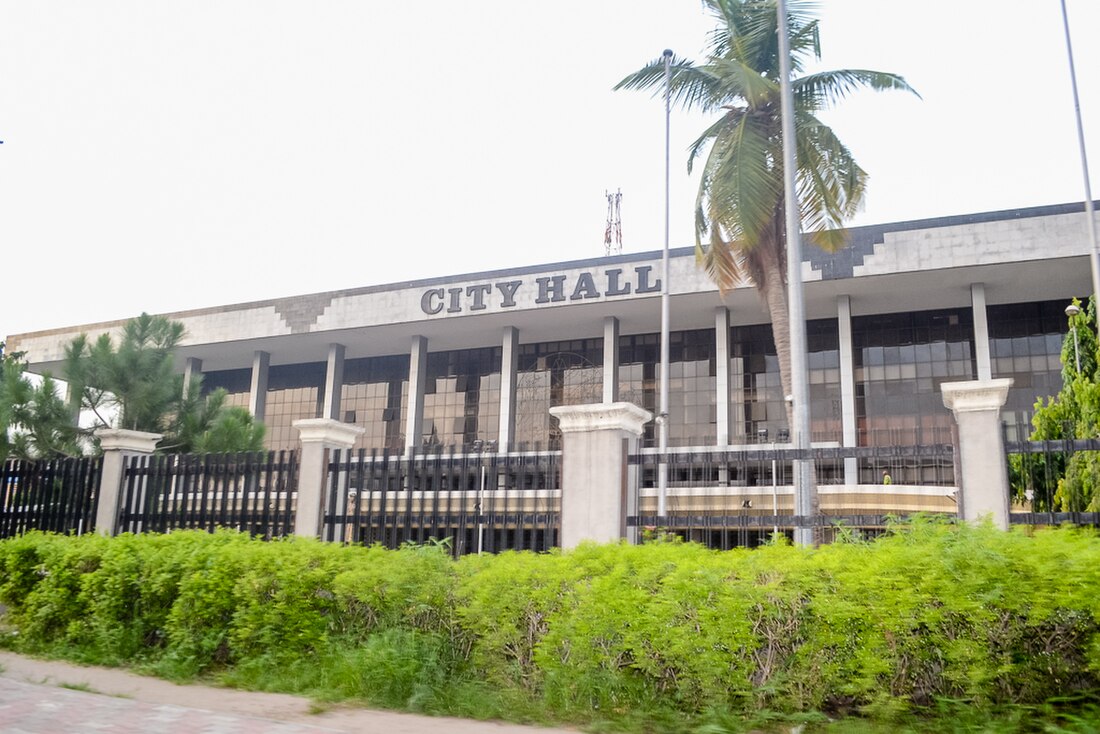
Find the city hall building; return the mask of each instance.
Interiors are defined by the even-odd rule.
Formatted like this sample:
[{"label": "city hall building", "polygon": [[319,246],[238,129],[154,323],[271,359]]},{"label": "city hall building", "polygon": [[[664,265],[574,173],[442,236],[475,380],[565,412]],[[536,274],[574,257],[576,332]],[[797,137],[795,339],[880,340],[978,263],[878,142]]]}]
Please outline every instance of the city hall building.
[{"label": "city hall building", "polygon": [[[661,253],[645,252],[322,293],[166,314],[187,328],[179,353],[179,369],[191,378],[201,373],[203,391],[225,388],[232,403],[247,407],[267,425],[267,445],[273,449],[297,447],[293,420],[323,417],[361,426],[358,448],[394,452],[493,448],[500,451],[557,450],[562,439],[549,410],[552,406],[627,401],[655,413],[659,382]],[[943,406],[941,383],[1007,377],[1014,381],[1003,413],[1007,423],[1027,422],[1037,397],[1055,394],[1060,386],[1060,358],[1069,301],[1090,294],[1089,246],[1083,205],[1078,203],[852,228],[849,246],[831,255],[807,245],[802,267],[805,282],[813,442],[824,447],[951,444],[952,414]],[[674,447],[735,447],[782,441],[788,427],[768,314],[751,285],[722,296],[698,267],[690,247],[671,252],[670,445]],[[82,331],[92,336],[121,328],[119,322],[75,326],[9,337],[10,349],[26,352],[32,371],[61,371],[64,347]],[[950,485],[952,468],[933,461],[890,466],[898,486]],[[881,467],[864,461],[855,468],[819,468],[820,483],[853,486],[880,483]],[[655,446],[655,424],[646,424],[642,446]],[[938,509],[941,493],[915,508]]]}]

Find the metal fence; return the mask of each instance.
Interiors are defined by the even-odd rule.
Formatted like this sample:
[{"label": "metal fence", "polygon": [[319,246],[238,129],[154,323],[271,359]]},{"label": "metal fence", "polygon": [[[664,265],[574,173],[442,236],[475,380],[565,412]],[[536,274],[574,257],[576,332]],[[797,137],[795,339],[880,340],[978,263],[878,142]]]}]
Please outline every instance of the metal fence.
[{"label": "metal fence", "polygon": [[[663,455],[650,449],[628,457],[630,465],[637,467],[638,477],[634,506],[638,512],[626,518],[628,526],[637,527],[640,542],[656,535],[668,533],[718,549],[753,547],[769,542],[775,532],[791,536],[795,527],[814,527],[817,539],[826,542],[843,533],[854,533],[866,537],[880,534],[891,520],[903,518],[911,511],[955,517],[954,487],[944,483],[953,479],[956,453],[951,443],[926,445],[843,447],[816,447],[806,451],[764,444],[726,449],[707,448],[673,449]],[[848,508],[842,512],[825,507],[813,518],[793,515],[793,460],[814,459],[819,498],[840,493],[837,505]],[[668,463],[669,477],[665,516],[657,516],[656,475],[663,459]],[[859,471],[865,481],[853,487],[842,485],[846,460],[856,461],[861,467],[875,467],[875,472]],[[910,483],[883,484],[880,470],[910,479]],[[914,501],[928,505],[922,510],[907,509]],[[913,471],[914,467],[925,467],[928,472]],[[893,501],[898,507],[888,510]]]},{"label": "metal fence", "polygon": [[176,529],[200,529],[231,528],[268,538],[284,536],[293,532],[298,472],[298,457],[295,451],[191,455],[146,455],[132,457],[125,463],[119,532],[165,532]]},{"label": "metal fence", "polygon": [[1083,485],[1096,483],[1098,453],[1100,449],[1100,438],[1075,438],[1073,424],[1062,426],[1061,432],[1064,438],[1052,440],[1030,440],[1031,424],[1011,424],[1006,422],[1003,426],[1011,497],[1017,507],[1025,506],[1029,510],[1010,512],[1010,523],[1020,525],[1100,525],[1099,513],[1085,511],[1091,498]]},{"label": "metal fence", "polygon": [[102,464],[101,458],[70,458],[9,461],[0,466],[0,538],[12,537],[34,530],[79,534],[93,530]]},{"label": "metal fence", "polygon": [[323,539],[395,548],[405,543],[447,542],[454,557],[470,553],[497,552],[510,549],[544,551],[560,545],[561,452],[457,453],[408,456],[372,453],[363,450],[331,452],[323,508]]}]

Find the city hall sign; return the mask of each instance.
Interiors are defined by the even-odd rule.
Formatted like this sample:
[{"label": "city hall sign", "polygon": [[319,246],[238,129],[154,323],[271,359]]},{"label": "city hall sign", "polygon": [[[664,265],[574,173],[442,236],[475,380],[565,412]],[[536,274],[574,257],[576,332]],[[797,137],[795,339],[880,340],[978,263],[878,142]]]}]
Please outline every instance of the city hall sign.
[{"label": "city hall sign", "polygon": [[536,277],[533,282],[510,280],[475,284],[463,287],[439,287],[426,290],[422,295],[420,304],[423,312],[429,315],[484,311],[490,308],[513,308],[527,292],[537,295],[533,302],[537,305],[641,294],[661,292],[661,280],[653,276],[653,266],[635,266],[630,273],[621,268],[609,269],[603,272],[601,278],[589,271],[582,272],[572,280],[566,274]]}]

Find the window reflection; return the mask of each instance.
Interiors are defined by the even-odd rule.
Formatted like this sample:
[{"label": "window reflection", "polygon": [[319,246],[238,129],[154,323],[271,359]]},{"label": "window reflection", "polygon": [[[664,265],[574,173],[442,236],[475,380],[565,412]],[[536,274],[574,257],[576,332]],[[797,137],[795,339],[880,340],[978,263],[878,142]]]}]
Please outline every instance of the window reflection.
[{"label": "window reflection", "polygon": [[531,448],[538,446],[557,450],[561,448],[560,434],[557,428],[557,421],[550,416],[548,408],[563,405],[573,405],[602,402],[603,339],[596,338],[521,345],[518,358],[516,397],[516,418],[515,433],[517,446]]},{"label": "window reflection", "polygon": [[433,449],[453,446],[468,447],[476,441],[496,441],[499,435],[502,348],[496,347],[433,353],[428,354],[425,382],[424,411],[421,435],[422,446]]},{"label": "window reflection", "polygon": [[407,411],[409,355],[396,355],[345,360],[339,419],[360,426],[366,430],[356,441],[355,449],[398,452],[404,450],[404,428]]},{"label": "window reflection", "polygon": [[[669,340],[669,447],[716,445],[716,388],[715,337],[712,329],[671,332]],[[660,334],[620,336],[619,394],[621,400],[634,403],[655,414],[659,413]],[[655,421],[643,426],[642,446],[656,446],[658,441]]]},{"label": "window reflection", "polygon": [[293,422],[300,419],[318,418],[321,414],[321,405],[324,389],[326,364],[322,362],[302,364],[273,366],[269,368],[264,421],[266,426],[265,447],[269,450],[296,449],[298,445],[298,431],[291,426]]}]

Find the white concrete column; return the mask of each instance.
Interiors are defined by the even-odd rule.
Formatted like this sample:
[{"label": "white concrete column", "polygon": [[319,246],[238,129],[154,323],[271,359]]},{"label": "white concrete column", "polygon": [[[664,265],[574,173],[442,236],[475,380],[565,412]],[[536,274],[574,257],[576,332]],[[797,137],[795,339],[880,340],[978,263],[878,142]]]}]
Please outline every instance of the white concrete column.
[{"label": "white concrete column", "polygon": [[183,394],[186,398],[192,389],[194,384],[201,378],[202,370],[202,360],[198,358],[187,357],[184,364],[183,383]]},{"label": "white concrete column", "polygon": [[617,317],[609,316],[604,318],[603,333],[603,380],[602,403],[608,403],[619,402],[619,367],[620,323]]},{"label": "white concrete column", "polygon": [[405,430],[405,443],[407,452],[414,452],[420,449],[422,442],[422,430],[424,407],[424,398],[427,363],[428,341],[426,337],[420,336],[412,336],[409,366],[408,400]]},{"label": "white concrete column", "polygon": [[[366,431],[363,427],[323,418],[295,420],[291,425],[299,431],[301,448],[294,530],[295,535],[306,537],[320,537],[322,529],[324,494],[330,450],[338,449],[346,450],[351,448],[360,435]],[[343,514],[347,501],[346,492],[336,499],[341,507],[331,508],[335,514]],[[342,539],[344,535],[341,529],[337,537]]]},{"label": "white concrete column", "polygon": [[[838,343],[839,350],[842,423],[842,445],[846,447],[858,447],[858,438],[855,393],[854,362],[854,345],[853,340],[850,296],[845,295],[837,297]],[[853,457],[844,459],[844,484],[849,485],[858,485],[858,459]]]},{"label": "white concrete column", "polygon": [[987,310],[984,284],[980,283],[971,284],[972,307],[974,327],[974,334],[975,354],[977,366],[977,377],[979,381],[987,381],[992,379]]},{"label": "white concrete column", "polygon": [[716,445],[720,447],[730,445],[730,319],[728,307],[722,306],[715,309],[716,367]]},{"label": "white concrete column", "polygon": [[996,527],[1007,531],[1009,523],[1009,490],[1000,413],[1012,383],[1011,379],[1003,378],[995,380],[945,383],[941,386],[945,406],[952,410],[958,426],[958,447],[961,476],[955,478],[959,488],[957,500],[959,518],[972,523],[989,515]]},{"label": "white concrete column", "polygon": [[559,419],[563,438],[561,522],[562,548],[573,548],[583,541],[611,542],[634,535],[628,532],[626,524],[627,515],[637,515],[636,468],[627,464],[628,455],[637,451],[644,424],[652,419],[652,414],[633,404],[619,403],[550,407],[550,413]]},{"label": "white concrete column", "polygon": [[515,441],[516,390],[519,344],[519,336],[517,328],[510,326],[503,328],[502,339],[501,386],[500,397],[500,407],[498,441],[498,447],[500,451],[508,451]]},{"label": "white concrete column", "polygon": [[270,353],[257,349],[254,354],[251,377],[251,382],[249,404],[249,410],[257,421],[265,420],[266,402],[266,396],[268,389],[268,376],[270,364]]},{"label": "white concrete column", "polygon": [[344,378],[345,346],[337,343],[331,343],[328,349],[324,395],[324,400],[321,417],[338,421],[342,420],[340,408],[342,399],[342,389]]},{"label": "white concrete column", "polygon": [[159,434],[120,429],[103,428],[95,432],[103,452],[103,463],[98,495],[95,526],[96,532],[110,537],[118,532],[119,519],[123,489],[125,461],[132,456],[152,454],[163,435]]}]

